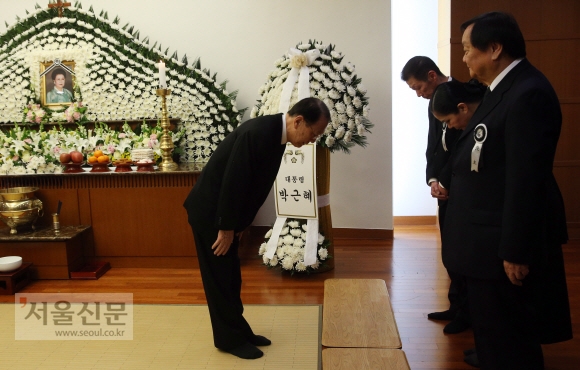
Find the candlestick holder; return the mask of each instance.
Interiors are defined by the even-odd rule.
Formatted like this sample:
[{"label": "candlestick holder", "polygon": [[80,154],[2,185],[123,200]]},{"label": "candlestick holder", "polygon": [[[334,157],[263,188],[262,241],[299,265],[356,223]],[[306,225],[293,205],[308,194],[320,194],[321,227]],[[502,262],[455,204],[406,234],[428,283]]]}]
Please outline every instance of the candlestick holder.
[{"label": "candlestick holder", "polygon": [[169,134],[170,122],[168,116],[166,101],[166,96],[170,95],[171,90],[165,88],[161,88],[156,90],[156,94],[162,98],[162,108],[161,127],[163,130],[160,140],[160,148],[162,152],[162,161],[158,166],[160,171],[173,171],[177,169],[178,165],[173,161],[172,156],[174,145],[170,135]]}]

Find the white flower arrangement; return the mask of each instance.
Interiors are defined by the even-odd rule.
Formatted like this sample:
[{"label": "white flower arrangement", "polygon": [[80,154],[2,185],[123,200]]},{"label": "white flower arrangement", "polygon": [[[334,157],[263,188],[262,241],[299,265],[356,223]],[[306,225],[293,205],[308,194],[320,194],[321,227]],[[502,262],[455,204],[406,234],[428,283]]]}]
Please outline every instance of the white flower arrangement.
[{"label": "white flower arrangement", "polygon": [[261,244],[258,255],[262,256],[263,264],[271,268],[279,267],[283,270],[291,271],[291,275],[296,272],[311,272],[325,265],[325,261],[332,257],[328,252],[329,241],[321,234],[318,234],[317,257],[315,264],[308,266],[304,264],[304,249],[306,238],[306,220],[300,219],[287,219],[283,226],[280,236],[277,243],[277,248],[274,256],[270,259],[265,256],[266,248],[268,241],[273,233],[271,228],[265,235],[265,242]]},{"label": "white flower arrangement", "polygon": [[[320,56],[309,66],[310,96],[316,97],[325,102],[331,112],[331,121],[324,134],[316,141],[320,146],[328,147],[331,152],[341,150],[348,153],[354,145],[367,146],[366,135],[374,125],[368,120],[368,99],[365,88],[361,85],[361,79],[357,77],[354,65],[350,63],[343,63],[343,55],[335,50],[335,45],[325,45],[315,40],[297,45],[297,49],[305,52],[316,49],[320,52]],[[291,56],[287,55],[279,59],[275,63],[276,69],[270,73],[266,82],[259,90],[260,99],[256,105],[252,108],[250,118],[278,113],[283,86],[292,68],[300,68],[308,65],[305,54]],[[298,101],[298,89],[296,84],[291,96],[290,107]]]},{"label": "white flower arrangement", "polygon": [[[87,11],[83,10],[79,1],[72,7],[63,9],[63,17],[56,17],[56,9],[44,9],[37,5],[36,10],[7,29],[0,37],[0,121],[8,123],[22,123],[22,108],[34,103],[40,98],[40,78],[37,72],[39,64],[57,59],[75,61],[74,71],[78,87],[78,100],[90,107],[86,114],[89,121],[132,120],[158,118],[160,101],[156,94],[158,71],[156,64],[161,59],[165,60],[167,71],[167,83],[172,92],[167,98],[168,109],[173,118],[181,118],[180,125],[184,131],[184,138],[180,145],[183,151],[181,161],[206,162],[217,146],[240,122],[244,112],[236,108],[236,92],[228,93],[225,88],[226,83],[217,84],[216,75],[205,69],[201,69],[199,58],[189,67],[186,56],[179,62],[176,52],[169,57],[168,49],[162,52],[160,44],[149,45],[149,37],[140,40],[139,31],[128,25],[120,26],[118,17],[111,21],[105,11],[95,15],[92,7]],[[64,120],[68,118],[64,110],[50,118]]]},{"label": "white flower arrangement", "polygon": [[[158,161],[161,156],[160,142],[157,138],[161,136],[162,130],[159,125],[151,126],[144,123],[137,130],[133,131],[128,124],[124,124],[121,131],[116,131],[103,124],[97,124],[93,130],[88,130],[84,126],[80,126],[75,130],[60,129],[54,128],[48,131],[42,129],[32,130],[25,126],[18,126],[5,132],[0,130],[0,175],[12,175],[50,173],[62,173],[63,169],[59,161],[60,154],[76,150],[87,156],[99,148],[112,159],[130,158],[130,153],[133,148],[152,148]],[[182,130],[170,134],[174,143],[178,142],[184,135],[183,128]]]}]

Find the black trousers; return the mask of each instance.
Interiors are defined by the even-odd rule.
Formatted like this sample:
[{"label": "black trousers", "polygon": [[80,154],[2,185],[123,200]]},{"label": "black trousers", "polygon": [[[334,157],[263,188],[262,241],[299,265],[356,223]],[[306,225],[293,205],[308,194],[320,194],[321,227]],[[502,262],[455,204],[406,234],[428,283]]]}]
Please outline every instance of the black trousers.
[{"label": "black trousers", "polygon": [[538,332],[537,312],[533,304],[530,282],[525,279],[523,288],[513,285],[507,277],[497,280],[466,278],[475,343],[479,362],[482,370],[540,370],[544,368],[543,355]]},{"label": "black trousers", "polygon": [[202,279],[211,321],[215,347],[224,350],[229,350],[244,344],[254,333],[243,316],[243,305],[240,297],[242,281],[241,277],[240,260],[238,254],[238,239],[234,236],[234,242],[226,254],[222,256],[215,256],[211,248],[217,238],[218,230],[213,227],[202,222],[198,223],[189,219],[193,231]]},{"label": "black trousers", "polygon": [[[450,304],[450,311],[455,312],[457,320],[458,319],[465,322],[470,322],[469,306],[468,301],[468,295],[466,281],[464,276],[453,272],[449,270],[447,270],[450,280],[450,284],[448,292],[448,297]],[[439,222],[440,232],[442,232],[446,213],[447,201],[439,201]]]}]

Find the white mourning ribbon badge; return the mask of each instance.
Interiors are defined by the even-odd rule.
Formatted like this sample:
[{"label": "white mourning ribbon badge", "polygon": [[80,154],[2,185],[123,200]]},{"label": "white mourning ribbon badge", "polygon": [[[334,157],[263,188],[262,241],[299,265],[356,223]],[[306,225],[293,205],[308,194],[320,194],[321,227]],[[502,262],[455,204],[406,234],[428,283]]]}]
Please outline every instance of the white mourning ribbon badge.
[{"label": "white mourning ribbon badge", "polygon": [[474,146],[471,153],[471,171],[478,172],[480,157],[483,144],[487,137],[487,128],[484,123],[480,123],[475,127],[474,134],[475,145]]},{"label": "white mourning ribbon badge", "polygon": [[444,151],[446,151],[447,153],[448,149],[446,143],[445,136],[446,138],[447,123],[443,122],[442,125],[442,144]]}]

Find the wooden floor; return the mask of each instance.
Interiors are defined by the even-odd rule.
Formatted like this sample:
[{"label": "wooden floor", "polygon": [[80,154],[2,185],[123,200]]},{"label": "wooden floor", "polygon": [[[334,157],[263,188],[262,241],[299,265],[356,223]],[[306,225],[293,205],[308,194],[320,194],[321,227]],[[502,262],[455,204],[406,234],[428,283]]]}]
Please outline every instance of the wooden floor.
[{"label": "wooden floor", "polygon": [[[426,315],[431,311],[447,309],[448,304],[446,296],[449,280],[441,263],[438,230],[434,227],[409,226],[396,228],[394,241],[383,241],[359,239],[335,239],[335,269],[329,272],[306,276],[281,273],[277,270],[268,270],[257,256],[257,248],[242,250],[243,265],[242,269],[243,279],[242,300],[248,304],[323,304],[323,281],[328,278],[380,278],[386,281],[405,352],[412,370],[429,369],[472,369],[463,362],[462,350],[473,347],[472,331],[446,336],[442,331],[444,323],[427,320]],[[198,269],[142,269],[118,268],[114,267],[97,281],[47,280],[35,281],[24,290],[30,292],[133,292],[135,303],[206,303]],[[546,370],[580,369],[580,240],[564,246],[575,340],[544,347]],[[13,296],[0,296],[0,302],[13,302]]]}]

